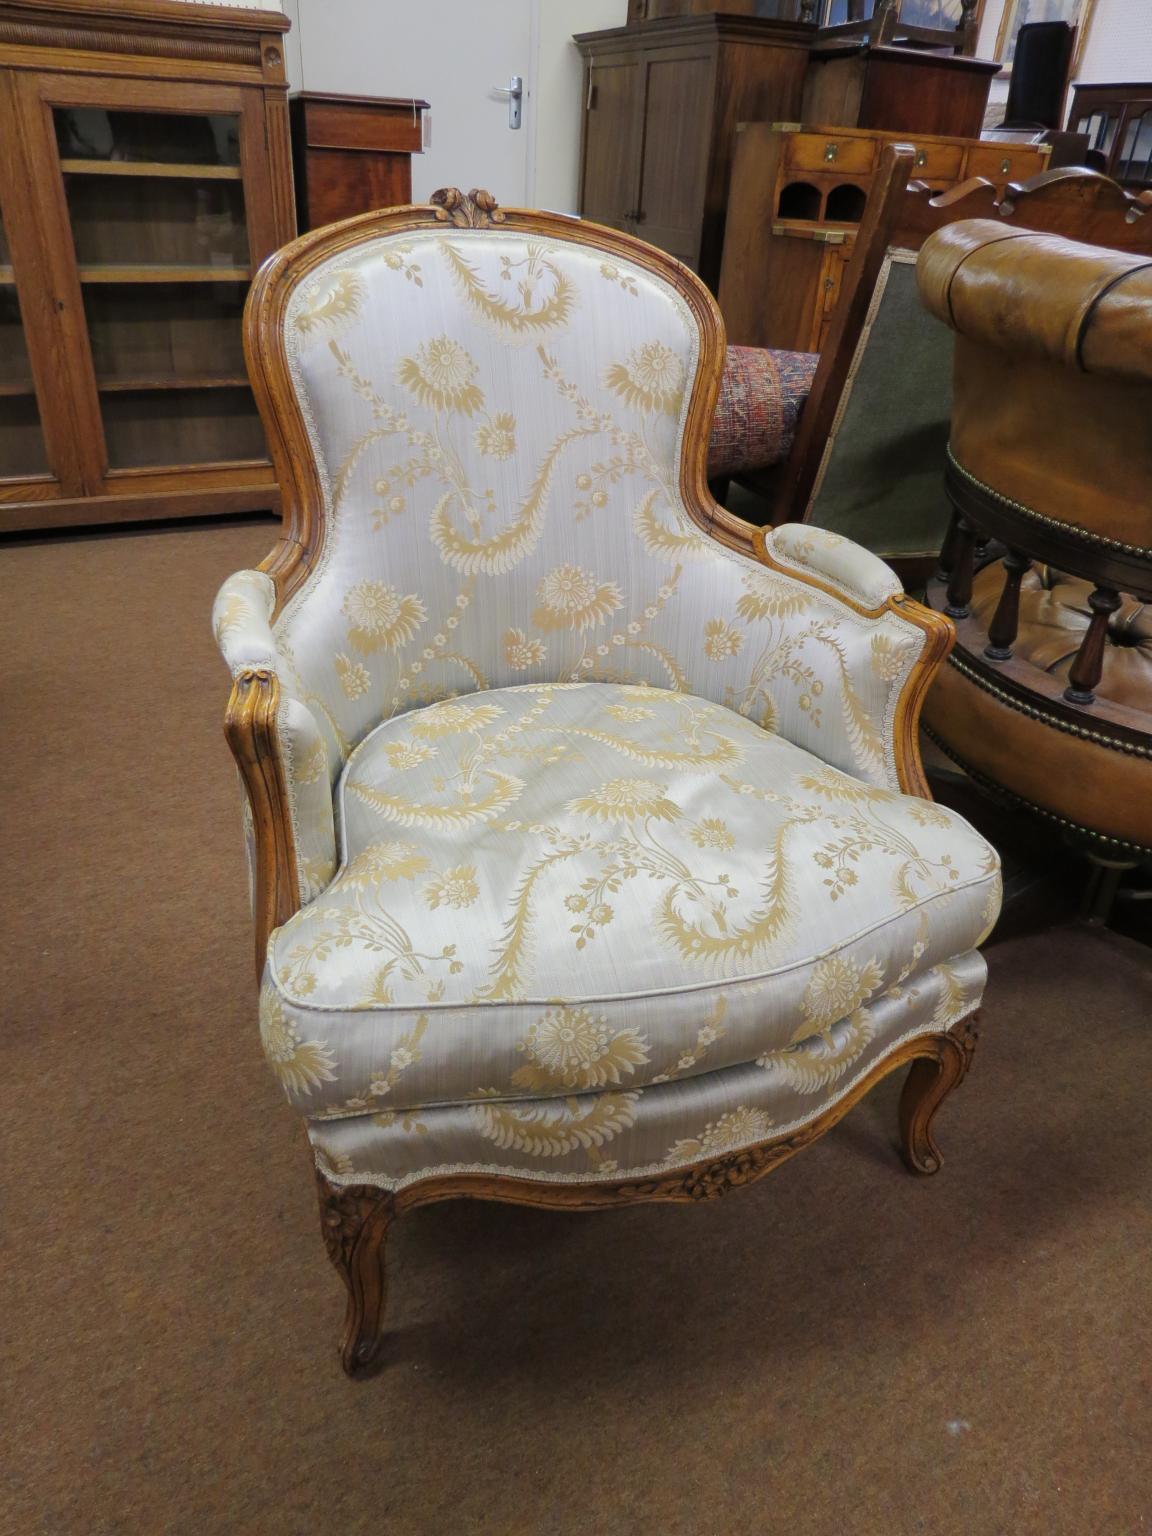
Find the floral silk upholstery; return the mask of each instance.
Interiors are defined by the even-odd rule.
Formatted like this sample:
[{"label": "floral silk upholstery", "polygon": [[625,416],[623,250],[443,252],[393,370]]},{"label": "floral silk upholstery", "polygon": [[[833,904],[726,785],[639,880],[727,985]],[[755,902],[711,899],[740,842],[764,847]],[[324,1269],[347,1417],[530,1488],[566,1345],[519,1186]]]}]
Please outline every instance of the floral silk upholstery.
[{"label": "floral silk upholstery", "polygon": [[[693,524],[679,496],[680,456],[687,403],[699,362],[698,327],[683,297],[646,269],[577,244],[504,230],[440,227],[371,238],[324,261],[290,295],[285,318],[288,358],[325,498],[321,555],[278,616],[270,577],[245,571],[225,582],[214,613],[217,637],[233,673],[264,667],[280,680],[279,738],[291,800],[302,908],[270,941],[262,1000],[264,1047],[331,1177],[391,1184],[462,1166],[574,1179],[697,1157],[817,1113],[901,1038],[944,1028],[976,1006],[985,974],[974,947],[996,916],[996,856],[955,816],[899,793],[893,743],[896,702],[924,647],[924,633],[886,604],[900,586],[883,563],[837,536],[794,524],[768,536],[777,571],[718,545]],[[823,591],[789,573],[816,573]]]}]

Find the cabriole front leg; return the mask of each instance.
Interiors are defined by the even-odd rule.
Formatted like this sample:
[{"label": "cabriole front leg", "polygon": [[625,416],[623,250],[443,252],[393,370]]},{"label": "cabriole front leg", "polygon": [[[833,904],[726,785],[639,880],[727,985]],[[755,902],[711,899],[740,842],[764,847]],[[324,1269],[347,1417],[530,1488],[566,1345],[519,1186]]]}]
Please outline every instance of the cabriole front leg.
[{"label": "cabriole front leg", "polygon": [[943,1160],[932,1134],[933,1119],[944,1100],[966,1075],[976,1043],[978,1014],[974,1013],[955,1023],[947,1033],[930,1038],[933,1055],[918,1058],[911,1065],[902,1093],[899,1110],[901,1154],[910,1171],[923,1175],[939,1172]]},{"label": "cabriole front leg", "polygon": [[317,1172],[322,1229],[328,1255],[344,1281],[348,1297],[341,1351],[342,1367],[350,1377],[370,1375],[379,1362],[382,1346],[382,1322],[386,1296],[385,1243],[388,1228],[394,1217],[394,1195],[371,1186],[340,1187],[332,1184]]}]

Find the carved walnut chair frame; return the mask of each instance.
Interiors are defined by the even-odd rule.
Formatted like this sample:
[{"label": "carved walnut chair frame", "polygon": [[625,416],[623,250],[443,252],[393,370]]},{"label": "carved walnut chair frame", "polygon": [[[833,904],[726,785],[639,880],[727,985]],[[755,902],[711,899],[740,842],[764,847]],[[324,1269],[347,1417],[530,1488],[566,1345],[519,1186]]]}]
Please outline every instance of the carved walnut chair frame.
[{"label": "carved walnut chair frame", "polygon": [[[701,330],[701,360],[687,412],[679,489],[690,516],[710,537],[760,563],[777,569],[761,531],[713,502],[706,479],[707,444],[725,353],[724,328],[714,299],[674,258],[624,233],[547,212],[498,208],[488,192],[443,189],[433,195],[432,206],[409,206],[363,215],[303,236],[267,260],[254,282],[244,318],[247,364],[282,493],[286,525],[276,546],[259,567],[275,582],[278,613],[315,564],[325,537],[323,494],[301,411],[292,386],[283,340],[285,309],[293,289],[322,261],[375,236],[447,223],[470,227],[497,225],[574,242],[627,259],[672,284],[689,306]],[[588,1211],[642,1201],[682,1202],[713,1198],[759,1178],[822,1136],[886,1075],[910,1064],[898,1115],[904,1163],[916,1174],[935,1174],[942,1162],[931,1128],[941,1102],[966,1074],[976,1038],[975,1012],[940,1033],[915,1038],[897,1047],[841,1099],[798,1131],[652,1178],[617,1182],[557,1183],[516,1176],[473,1174],[431,1177],[395,1192],[368,1185],[338,1186],[317,1172],[323,1235],[329,1256],[346,1284],[347,1306],[341,1353],[348,1375],[365,1375],[378,1363],[382,1347],[381,1324],[386,1292],[384,1246],[387,1230],[398,1216],[427,1204],[459,1198]],[[289,800],[277,738],[278,680],[268,669],[250,668],[235,676],[224,729],[241,774],[253,820],[255,959],[259,979],[268,938],[301,906]],[[901,790],[931,799],[919,754],[916,729],[925,693],[955,641],[952,622],[901,594],[872,609],[849,604],[870,617],[889,609],[924,632],[923,654],[903,689],[895,714],[895,754]],[[816,576],[789,566],[787,575],[848,601]]]}]

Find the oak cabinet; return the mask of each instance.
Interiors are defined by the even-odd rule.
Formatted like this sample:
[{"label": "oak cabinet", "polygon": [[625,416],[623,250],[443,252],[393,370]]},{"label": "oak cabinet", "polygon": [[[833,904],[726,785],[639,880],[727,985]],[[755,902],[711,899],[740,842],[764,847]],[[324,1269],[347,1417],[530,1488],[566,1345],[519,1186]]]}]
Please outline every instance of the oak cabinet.
[{"label": "oak cabinet", "polygon": [[585,66],[580,212],[584,217],[636,235],[677,257],[715,288],[718,281],[736,123],[747,118],[790,116],[799,112],[812,26],[731,15],[703,14],[676,17],[576,36]]},{"label": "oak cabinet", "polygon": [[288,23],[280,14],[182,4],[175,0],[92,0],[60,6],[26,0],[0,6],[0,241],[0,532],[277,508],[279,498],[242,354],[241,317],[250,277],[262,260],[294,234],[281,33]]}]

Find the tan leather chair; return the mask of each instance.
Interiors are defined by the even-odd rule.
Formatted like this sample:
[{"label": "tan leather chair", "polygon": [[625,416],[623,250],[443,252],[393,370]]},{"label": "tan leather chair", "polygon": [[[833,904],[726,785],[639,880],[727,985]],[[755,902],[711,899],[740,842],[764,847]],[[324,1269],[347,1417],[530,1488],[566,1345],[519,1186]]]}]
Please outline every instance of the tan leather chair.
[{"label": "tan leather chair", "polygon": [[[1152,627],[1145,604],[1152,600],[1152,259],[976,220],[949,225],[929,238],[918,259],[918,287],[927,308],[956,332],[954,394],[946,488],[955,512],[947,581],[933,584],[928,600],[957,620],[959,643],[926,702],[924,720],[934,740],[969,772],[1087,840],[1089,850],[1115,870],[1152,852]],[[981,537],[1003,541],[1007,558],[973,576],[973,547]]]}]

